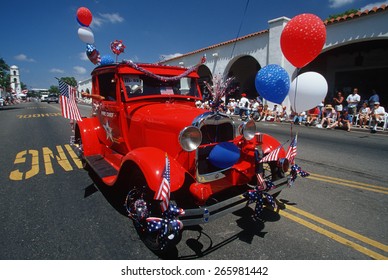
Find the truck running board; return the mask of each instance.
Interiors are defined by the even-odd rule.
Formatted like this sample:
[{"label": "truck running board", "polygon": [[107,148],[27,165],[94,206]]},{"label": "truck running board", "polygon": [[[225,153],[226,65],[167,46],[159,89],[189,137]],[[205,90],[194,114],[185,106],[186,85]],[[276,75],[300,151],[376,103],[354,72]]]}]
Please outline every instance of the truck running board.
[{"label": "truck running board", "polygon": [[85,159],[88,164],[100,178],[103,178],[113,176],[117,176],[118,174],[118,170],[117,170],[107,161],[100,155],[94,155],[92,156],[86,156]]}]

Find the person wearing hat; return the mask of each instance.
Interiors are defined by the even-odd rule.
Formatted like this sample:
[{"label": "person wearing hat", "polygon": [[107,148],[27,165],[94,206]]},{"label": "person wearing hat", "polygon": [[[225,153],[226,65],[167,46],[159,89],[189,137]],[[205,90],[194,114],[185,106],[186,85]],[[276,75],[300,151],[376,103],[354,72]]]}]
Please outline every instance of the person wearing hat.
[{"label": "person wearing hat", "polygon": [[245,96],[247,96],[246,93],[242,93],[241,96],[241,98],[239,104],[239,111],[240,119],[243,119],[243,113],[247,118],[249,115],[249,103],[250,105],[249,99]]},{"label": "person wearing hat", "polygon": [[371,133],[376,133],[377,129],[377,124],[384,121],[385,119],[385,108],[381,106],[379,102],[374,102],[374,107],[371,114]]},{"label": "person wearing hat", "polygon": [[326,127],[330,127],[336,120],[337,116],[336,112],[334,109],[331,104],[327,104],[325,107],[322,118],[321,123],[316,126],[316,127],[321,128],[323,128],[326,123]]}]

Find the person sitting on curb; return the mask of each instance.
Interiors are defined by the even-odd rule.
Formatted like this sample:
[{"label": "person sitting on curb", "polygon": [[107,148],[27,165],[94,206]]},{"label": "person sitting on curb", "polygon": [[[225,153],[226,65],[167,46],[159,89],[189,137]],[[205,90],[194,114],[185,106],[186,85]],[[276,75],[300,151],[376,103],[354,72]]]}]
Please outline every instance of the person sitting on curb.
[{"label": "person sitting on curb", "polygon": [[361,107],[358,114],[358,119],[360,127],[363,128],[367,125],[366,124],[369,120],[371,111],[369,107],[368,106],[367,102],[364,102]]},{"label": "person sitting on curb", "polygon": [[348,133],[351,129],[351,127],[352,117],[351,117],[346,109],[344,109],[338,119],[332,124],[327,127],[328,129],[332,129],[336,127],[342,128],[348,131]]},{"label": "person sitting on curb", "polygon": [[326,128],[335,122],[337,117],[334,109],[331,104],[327,104],[325,107],[325,110],[322,116],[322,119],[320,124],[316,125],[316,127],[321,128],[323,128],[326,122],[327,124]]},{"label": "person sitting on curb", "polygon": [[374,105],[374,107],[371,114],[371,133],[376,133],[377,131],[377,124],[385,120],[385,108],[381,106],[379,102],[375,102]]},{"label": "person sitting on curb", "polygon": [[314,123],[312,122],[318,121],[318,117],[320,112],[318,106],[315,107],[311,109],[307,112],[307,119],[305,124],[306,126],[310,126]]}]

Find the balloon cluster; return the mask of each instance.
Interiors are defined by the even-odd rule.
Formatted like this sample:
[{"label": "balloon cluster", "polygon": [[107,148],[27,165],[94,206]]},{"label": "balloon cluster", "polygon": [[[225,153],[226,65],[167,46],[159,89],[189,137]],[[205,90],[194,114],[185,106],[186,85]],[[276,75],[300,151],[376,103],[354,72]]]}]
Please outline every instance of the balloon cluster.
[{"label": "balloon cluster", "polygon": [[[271,64],[264,67],[258,71],[255,80],[255,87],[260,96],[271,102],[281,104],[288,94],[290,99],[292,110],[298,113],[312,108],[322,101],[326,95],[328,87],[325,78],[317,72],[308,72],[296,77],[291,84],[288,74],[285,69],[278,65]],[[287,24],[283,30],[280,39],[280,43],[283,54],[292,65],[299,69],[305,66],[316,58],[320,53],[326,40],[326,31],[325,26],[321,19],[315,15],[311,14],[301,14],[291,19]]]},{"label": "balloon cluster", "polygon": [[84,7],[80,7],[77,11],[76,18],[78,22],[81,26],[78,30],[78,35],[82,42],[86,43],[86,53],[89,60],[94,64],[99,64],[101,60],[100,54],[98,50],[96,48],[94,44],[94,35],[92,31],[89,27],[91,23],[93,18],[92,14],[88,8]]},{"label": "balloon cluster", "polygon": [[[105,55],[101,57],[99,52],[94,44],[95,43],[93,31],[91,30],[90,25],[92,22],[93,16],[91,12],[88,8],[84,7],[80,7],[77,11],[76,16],[77,22],[81,25],[78,30],[78,35],[81,40],[86,44],[86,54],[88,58],[92,63],[96,65],[100,64],[102,65],[111,64],[115,62],[109,55]],[[117,55],[124,51],[125,47],[120,40],[120,45],[115,53]]]}]

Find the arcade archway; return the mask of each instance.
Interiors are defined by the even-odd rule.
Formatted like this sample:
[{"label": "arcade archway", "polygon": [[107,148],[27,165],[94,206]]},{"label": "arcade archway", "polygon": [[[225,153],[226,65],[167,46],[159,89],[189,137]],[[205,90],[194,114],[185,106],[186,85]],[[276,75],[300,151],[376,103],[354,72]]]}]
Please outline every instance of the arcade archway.
[{"label": "arcade archway", "polygon": [[232,61],[229,70],[226,70],[228,74],[226,75],[229,77],[235,77],[235,80],[240,89],[238,94],[245,92],[249,98],[257,98],[257,92],[255,86],[255,77],[257,73],[261,68],[259,64],[256,59],[251,56],[242,56]]}]

